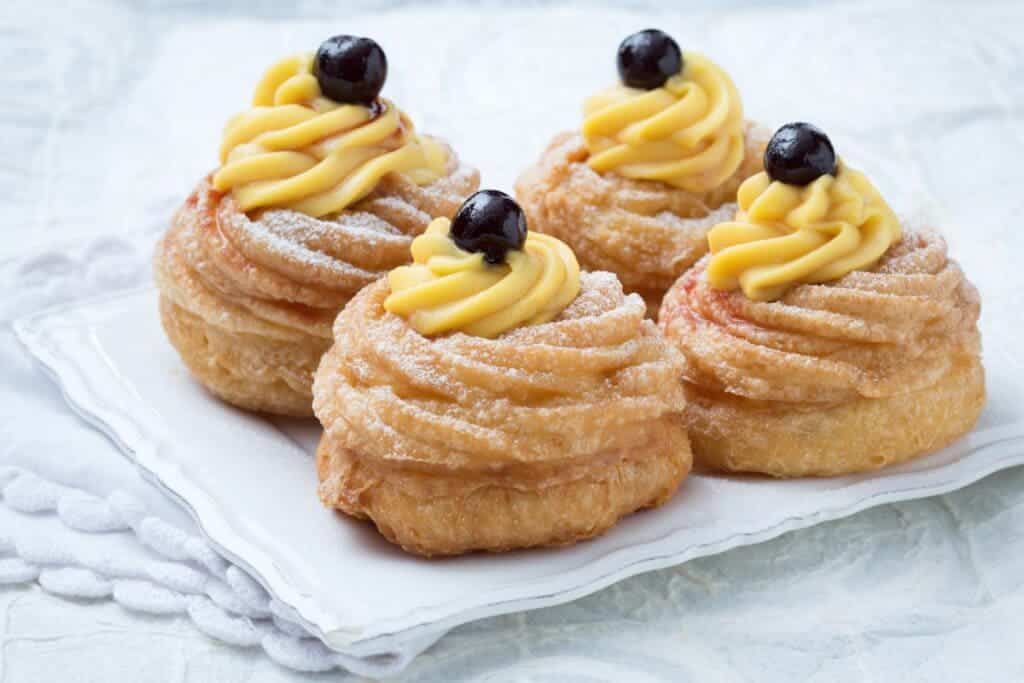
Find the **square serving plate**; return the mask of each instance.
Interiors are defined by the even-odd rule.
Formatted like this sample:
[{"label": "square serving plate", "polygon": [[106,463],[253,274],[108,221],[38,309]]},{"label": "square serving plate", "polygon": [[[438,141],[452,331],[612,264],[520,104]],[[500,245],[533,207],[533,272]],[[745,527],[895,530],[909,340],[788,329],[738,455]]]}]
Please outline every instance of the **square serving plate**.
[{"label": "square serving plate", "polygon": [[871,474],[835,478],[781,481],[759,478],[691,475],[669,505],[630,516],[601,538],[565,548],[427,560],[405,554],[379,537],[373,527],[324,509],[316,496],[316,476],[311,458],[321,430],[314,421],[268,419],[236,410],[210,397],[191,377],[161,332],[155,291],[147,289],[44,312],[18,322],[15,329],[28,349],[59,382],[70,404],[84,417],[110,436],[124,452],[185,506],[214,545],[257,578],[275,598],[294,609],[304,623],[333,650],[360,657],[391,653],[433,640],[456,625],[484,617],[567,602],[637,574],[749,544],[881,504],[939,494],[964,486],[998,470],[1024,463],[1024,422],[1019,367],[996,354],[1000,384],[976,430],[945,450],[906,465]]}]

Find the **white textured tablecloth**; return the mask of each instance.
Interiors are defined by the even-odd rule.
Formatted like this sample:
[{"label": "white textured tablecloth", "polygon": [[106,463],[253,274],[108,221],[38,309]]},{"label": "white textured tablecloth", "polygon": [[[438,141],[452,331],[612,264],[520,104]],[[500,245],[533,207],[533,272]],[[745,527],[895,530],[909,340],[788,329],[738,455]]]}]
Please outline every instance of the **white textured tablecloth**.
[{"label": "white textured tablecloth", "polygon": [[[839,149],[871,173],[897,208],[917,208],[940,220],[967,272],[984,292],[1020,282],[1024,235],[1017,224],[1024,205],[1024,3],[781,4],[699,2],[657,10],[556,6],[423,9],[404,4],[373,14],[364,2],[232,3],[226,6],[9,1],[0,5],[0,141],[0,255],[8,289],[0,294],[0,464],[19,466],[101,495],[130,490],[157,516],[186,530],[192,525],[175,505],[150,487],[108,442],[72,417],[57,392],[14,343],[7,321],[41,306],[146,280],[145,246],[198,177],[212,166],[222,121],[244,104],[261,69],[279,54],[310,47],[334,32],[373,34],[387,47],[392,71],[386,92],[410,111],[422,129],[444,135],[484,171],[484,184],[507,187],[553,132],[576,124],[580,98],[614,76],[613,51],[619,37],[639,28],[658,25],[727,66],[740,87],[749,115],[771,125],[798,118],[814,121],[830,132]],[[999,474],[955,494],[877,509],[761,544],[633,579],[563,607],[488,620],[458,628],[410,665],[408,680],[1024,681],[1024,469]],[[205,637],[186,616],[142,616],[106,599],[62,601],[59,587],[15,582],[0,591],[0,679],[7,681],[300,681],[254,648],[231,647]],[[1008,297],[985,301],[983,333],[1023,338],[1020,306]],[[48,524],[41,516],[0,507],[0,578],[18,578],[9,531],[17,524]]]}]

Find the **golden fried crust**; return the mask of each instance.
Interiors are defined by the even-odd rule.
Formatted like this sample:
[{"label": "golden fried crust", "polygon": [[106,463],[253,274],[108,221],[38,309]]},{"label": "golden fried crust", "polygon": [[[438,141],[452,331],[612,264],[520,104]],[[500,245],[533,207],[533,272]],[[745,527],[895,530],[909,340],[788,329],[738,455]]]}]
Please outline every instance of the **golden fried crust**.
[{"label": "golden fried crust", "polygon": [[717,470],[764,473],[775,477],[826,476],[876,469],[935,451],[972,428],[984,404],[985,390],[977,322],[980,311],[979,295],[955,262],[947,258],[945,242],[934,231],[908,231],[872,271],[854,272],[830,284],[797,286],[776,302],[753,302],[738,291],[726,292],[712,289],[704,277],[706,258],[688,271],[666,295],[659,317],[660,328],[685,356],[683,376],[688,395],[687,420],[697,463]]},{"label": "golden fried crust", "polygon": [[168,337],[193,375],[212,393],[222,400],[249,410],[300,417],[312,416],[310,388],[311,377],[322,355],[330,345],[330,341],[311,336],[299,341],[285,341],[242,332],[232,333],[199,317],[176,305],[165,297],[160,297],[161,322]]},{"label": "golden fried crust", "polygon": [[317,452],[317,464],[321,479],[320,496],[324,503],[356,517],[372,519],[383,536],[409,552],[427,557],[463,553],[471,550],[504,551],[518,548],[569,545],[604,533],[622,517],[642,508],[659,506],[670,498],[690,469],[691,461],[683,430],[676,427],[674,448],[656,447],[650,454],[627,450],[601,459],[603,465],[576,479],[534,488],[519,488],[513,483],[475,482],[475,487],[448,495],[431,495],[436,486],[436,475],[407,471],[374,470],[366,461],[333,443],[330,438],[322,440]]},{"label": "golden fried crust", "polygon": [[321,500],[353,516],[372,519],[385,537],[413,553],[429,556],[571,543],[604,532],[626,513],[667,501],[691,468],[691,455],[682,417],[685,400],[680,382],[681,358],[658,334],[639,296],[625,296],[618,281],[609,273],[583,274],[581,295],[553,322],[514,330],[492,341],[459,333],[430,340],[414,332],[403,319],[383,311],[387,283],[375,283],[358,294],[339,316],[334,326],[335,344],[322,360],[314,381],[314,410],[326,430],[317,453]]},{"label": "golden fried crust", "polygon": [[687,392],[688,402],[687,413],[694,452],[703,467],[730,472],[756,472],[778,477],[831,476],[872,470],[900,463],[942,448],[973,427],[985,403],[984,372],[977,357],[962,356],[936,384],[917,391],[878,398],[859,398],[834,405],[802,410],[773,403],[768,405],[727,395],[704,395],[691,386]]},{"label": "golden fried crust", "polygon": [[706,233],[716,223],[733,218],[736,191],[742,181],[762,169],[764,149],[769,138],[768,132],[747,124],[745,159],[733,176],[718,188],[707,193],[693,193],[656,181],[626,179],[611,173],[597,174],[586,163],[588,152],[581,136],[573,131],[555,137],[536,164],[525,170],[516,183],[516,195],[527,214],[530,228],[557,237],[571,245],[584,269],[610,271],[618,275],[627,291],[639,293],[647,301],[653,317],[663,294],[681,273],[708,251]]},{"label": "golden fried crust", "polygon": [[320,219],[288,210],[268,210],[247,215],[239,210],[230,195],[220,195],[205,178],[177,212],[169,230],[158,245],[154,260],[155,277],[161,294],[161,315],[168,337],[198,379],[217,396],[240,407],[289,415],[311,416],[312,376],[320,356],[331,345],[331,324],[339,311],[360,288],[409,260],[410,243],[436,216],[450,217],[479,184],[478,172],[460,164],[450,151],[449,175],[423,188],[399,176],[387,176],[369,196],[349,210]]}]

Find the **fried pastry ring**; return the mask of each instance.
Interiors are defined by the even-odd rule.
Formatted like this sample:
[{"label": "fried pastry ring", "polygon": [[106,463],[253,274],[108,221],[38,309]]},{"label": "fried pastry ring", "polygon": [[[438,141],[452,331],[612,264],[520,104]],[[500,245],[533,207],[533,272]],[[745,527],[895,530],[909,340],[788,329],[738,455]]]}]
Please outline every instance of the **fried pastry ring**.
[{"label": "fried pastry ring", "polygon": [[984,373],[980,361],[979,296],[956,262],[948,259],[945,241],[932,230],[907,231],[871,271],[856,271],[828,284],[798,285],[776,302],[755,302],[738,291],[714,290],[704,278],[707,257],[684,275],[668,292],[661,308],[659,326],[685,357],[684,378],[688,402],[686,415],[696,461],[704,467],[731,472],[757,472],[777,477],[828,476],[871,470],[909,460],[943,447],[973,427],[985,401]]},{"label": "fried pastry ring", "polygon": [[515,329],[493,340],[460,333],[430,339],[415,332],[404,319],[383,310],[388,287],[384,280],[369,286],[352,299],[334,324],[335,343],[323,359],[314,381],[314,410],[326,430],[316,454],[323,503],[356,517],[371,519],[386,538],[413,553],[427,556],[569,544],[603,533],[625,514],[668,501],[691,468],[691,454],[681,415],[685,399],[678,379],[682,360],[646,317],[642,299],[625,293],[611,273],[584,273],[579,296],[552,322]]},{"label": "fried pastry ring", "polygon": [[744,160],[727,181],[707,192],[695,193],[658,181],[628,179],[612,172],[597,173],[586,164],[589,154],[582,136],[575,132],[565,132],[554,138],[537,163],[525,170],[516,183],[516,197],[526,212],[531,229],[557,237],[572,247],[584,269],[610,271],[618,275],[627,291],[640,294],[648,304],[649,314],[654,317],[665,292],[683,272],[708,251],[706,236],[709,228],[733,216],[737,187],[748,177],[762,170],[764,149],[770,134],[749,122],[746,127]]},{"label": "fried pastry ring", "polygon": [[321,219],[283,208],[247,214],[239,210],[231,194],[219,194],[205,178],[176,213],[170,229],[158,245],[154,261],[162,323],[169,338],[190,370],[214,395],[241,408],[295,416],[312,416],[312,377],[320,358],[331,344],[331,324],[338,312],[358,290],[409,259],[409,244],[437,216],[452,216],[464,199],[477,188],[479,177],[474,169],[460,165],[450,149],[447,177],[422,187],[395,173],[385,177],[370,195],[349,209]]}]

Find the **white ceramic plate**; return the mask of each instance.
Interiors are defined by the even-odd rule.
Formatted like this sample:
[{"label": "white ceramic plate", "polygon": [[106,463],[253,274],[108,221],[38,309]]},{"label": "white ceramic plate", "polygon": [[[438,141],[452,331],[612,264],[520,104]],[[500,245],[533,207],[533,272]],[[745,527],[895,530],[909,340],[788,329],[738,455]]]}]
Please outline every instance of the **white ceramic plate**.
[{"label": "white ceramic plate", "polygon": [[356,656],[381,655],[440,634],[456,625],[482,617],[567,602],[627,577],[748,544],[884,503],[938,494],[961,487],[1002,468],[1024,463],[1024,430],[1018,397],[1002,393],[997,410],[991,402],[976,431],[938,454],[882,473],[822,480],[777,481],[737,477],[691,476],[668,506],[630,516],[602,538],[563,549],[480,555],[432,561],[410,557],[381,539],[369,524],[354,521],[322,508],[316,496],[316,479],[311,459],[320,430],[313,421],[270,420],[241,412],[212,399],[193,381],[160,330],[154,291],[146,289],[40,314],[15,325],[21,339],[61,385],[72,406],[112,437],[126,453],[190,510],[209,539],[229,557],[251,571],[278,600],[294,608],[303,621],[333,649]]}]

